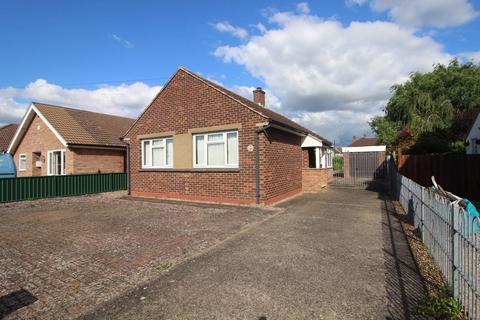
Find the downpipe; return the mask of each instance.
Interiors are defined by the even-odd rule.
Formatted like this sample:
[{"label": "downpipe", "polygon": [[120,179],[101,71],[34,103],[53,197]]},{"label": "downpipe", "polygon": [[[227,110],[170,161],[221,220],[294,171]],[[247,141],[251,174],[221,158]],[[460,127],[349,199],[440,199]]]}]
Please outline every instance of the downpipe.
[{"label": "downpipe", "polygon": [[265,131],[272,126],[271,125],[270,123],[265,126],[260,128],[256,128],[255,141],[255,160],[256,182],[256,194],[255,196],[257,205],[260,205],[260,166],[259,161],[260,161],[259,140],[260,134]]}]

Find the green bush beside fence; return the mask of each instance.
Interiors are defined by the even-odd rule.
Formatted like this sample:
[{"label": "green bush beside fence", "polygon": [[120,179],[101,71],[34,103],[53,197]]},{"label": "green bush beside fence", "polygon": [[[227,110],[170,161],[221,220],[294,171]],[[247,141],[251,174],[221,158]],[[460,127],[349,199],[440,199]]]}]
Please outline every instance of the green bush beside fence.
[{"label": "green bush beside fence", "polygon": [[127,190],[127,177],[126,173],[109,173],[105,174],[95,174],[75,175],[55,176],[23,177],[7,179],[0,179],[0,202],[8,202],[70,196]]},{"label": "green bush beside fence", "polygon": [[333,158],[333,170],[336,171],[343,171],[343,156],[341,156],[335,155]]}]

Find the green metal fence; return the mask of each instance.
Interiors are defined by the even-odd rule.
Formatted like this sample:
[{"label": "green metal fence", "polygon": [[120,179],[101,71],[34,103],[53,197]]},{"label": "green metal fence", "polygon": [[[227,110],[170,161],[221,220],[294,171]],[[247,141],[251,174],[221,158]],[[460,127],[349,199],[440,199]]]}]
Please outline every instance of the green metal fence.
[{"label": "green metal fence", "polygon": [[8,202],[70,196],[116,191],[123,190],[127,190],[127,177],[126,173],[109,173],[105,174],[92,174],[76,175],[54,176],[28,177],[23,177],[7,179],[0,179],[0,202]]}]

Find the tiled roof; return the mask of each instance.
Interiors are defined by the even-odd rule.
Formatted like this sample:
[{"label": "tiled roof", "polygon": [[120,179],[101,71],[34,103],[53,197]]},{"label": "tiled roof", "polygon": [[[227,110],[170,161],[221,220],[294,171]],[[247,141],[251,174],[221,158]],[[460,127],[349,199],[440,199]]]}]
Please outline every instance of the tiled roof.
[{"label": "tiled roof", "polygon": [[125,145],[120,139],[123,135],[133,123],[134,119],[81,110],[57,106],[34,102],[33,104],[41,113],[67,143],[69,145],[109,146],[114,147],[119,146],[124,147]]},{"label": "tiled roof", "polygon": [[16,124],[9,124],[2,127],[0,127],[0,152],[3,152],[7,150],[10,143],[13,138],[18,127],[18,125]]},{"label": "tiled roof", "polygon": [[180,69],[197,78],[215,88],[225,94],[247,106],[267,118],[273,121],[284,125],[303,133],[309,134],[323,141],[326,145],[331,145],[332,143],[326,139],[314,132],[304,127],[290,119],[280,114],[262,106],[246,98],[223,87],[196,74],[182,67]]},{"label": "tiled roof", "polygon": [[356,140],[349,145],[349,147],[357,147],[372,146],[376,146],[377,144],[377,138],[373,138],[363,137]]}]

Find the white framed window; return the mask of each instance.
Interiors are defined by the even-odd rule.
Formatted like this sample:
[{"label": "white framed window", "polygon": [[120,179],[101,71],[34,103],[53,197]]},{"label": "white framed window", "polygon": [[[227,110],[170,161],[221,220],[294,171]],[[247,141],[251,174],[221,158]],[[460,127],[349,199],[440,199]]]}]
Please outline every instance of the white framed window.
[{"label": "white framed window", "polygon": [[142,168],[173,168],[173,140],[170,136],[169,138],[162,138],[156,139],[142,140]]},{"label": "white framed window", "polygon": [[26,171],[27,169],[27,155],[25,154],[20,154],[19,157],[19,171]]},{"label": "white framed window", "polygon": [[50,150],[52,151],[48,151],[48,170],[47,174],[51,176],[52,175],[65,175],[66,162],[65,155],[65,150]]},{"label": "white framed window", "polygon": [[193,146],[194,162],[193,164],[195,168],[238,168],[239,164],[238,145],[238,131],[228,131],[226,132],[219,132],[193,135]]}]

